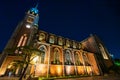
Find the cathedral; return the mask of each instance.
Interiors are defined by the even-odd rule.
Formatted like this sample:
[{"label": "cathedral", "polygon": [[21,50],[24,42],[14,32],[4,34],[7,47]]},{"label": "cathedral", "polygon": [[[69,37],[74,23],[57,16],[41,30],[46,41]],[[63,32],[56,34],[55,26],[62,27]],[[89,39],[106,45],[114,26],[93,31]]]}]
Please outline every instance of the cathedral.
[{"label": "cathedral", "polygon": [[[108,68],[112,66],[113,64],[112,60],[109,54],[109,53],[103,43],[96,35],[92,34],[89,37],[82,41],[71,40],[71,39],[56,35],[42,30],[38,30],[39,24],[38,26],[39,18],[39,10],[37,9],[37,5],[36,7],[30,8],[23,19],[17,26],[11,37],[6,46],[5,49],[10,48],[24,46],[28,45],[27,46],[31,44],[39,50],[43,52],[38,54],[41,54],[37,56],[33,59],[34,64],[29,64],[29,65],[26,71],[26,74],[33,74],[35,78],[36,77],[53,77],[72,76],[86,76],[95,75],[100,76],[98,75],[103,75],[108,72]],[[18,53],[14,53],[11,55],[3,50],[3,51],[0,58],[0,75],[8,75],[10,71],[13,71],[12,62],[13,64],[14,60],[20,60],[22,59],[14,54],[20,54]],[[22,71],[20,67],[19,67],[15,69],[14,73],[15,75],[19,75]],[[20,53],[23,54],[25,53]]]}]

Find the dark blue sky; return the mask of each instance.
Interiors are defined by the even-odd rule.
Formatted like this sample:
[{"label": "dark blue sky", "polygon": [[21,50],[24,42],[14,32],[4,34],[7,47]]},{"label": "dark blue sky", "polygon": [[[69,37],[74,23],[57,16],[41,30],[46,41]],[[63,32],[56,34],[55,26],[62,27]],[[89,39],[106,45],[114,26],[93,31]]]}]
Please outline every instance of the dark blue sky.
[{"label": "dark blue sky", "polygon": [[[103,41],[109,52],[115,56],[116,58],[120,58],[120,1],[118,0],[39,0],[39,7],[38,5],[40,16],[39,25],[39,29],[58,35],[75,40],[80,41],[84,40],[86,38],[91,34],[95,34]],[[0,45],[0,51],[2,51],[10,37],[12,33],[16,27],[18,23],[19,22],[24,18],[25,14],[30,8],[35,6],[38,0],[0,0]]]}]

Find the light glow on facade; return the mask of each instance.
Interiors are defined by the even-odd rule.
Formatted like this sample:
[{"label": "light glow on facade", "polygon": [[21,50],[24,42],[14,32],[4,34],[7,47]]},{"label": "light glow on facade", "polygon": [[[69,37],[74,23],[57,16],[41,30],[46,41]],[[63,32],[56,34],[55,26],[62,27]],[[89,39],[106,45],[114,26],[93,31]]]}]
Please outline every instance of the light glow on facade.
[{"label": "light glow on facade", "polygon": [[[48,77],[75,76],[90,76],[92,72],[92,75],[102,75],[102,72],[101,67],[105,69],[102,70],[105,70],[106,69],[106,65],[102,64],[105,63],[104,59],[105,59],[109,60],[109,63],[112,64],[112,63],[109,58],[108,58],[106,50],[102,44],[98,45],[97,44],[97,40],[92,37],[94,36],[90,36],[90,38],[88,38],[83,42],[79,42],[58,36],[54,34],[48,33],[44,31],[38,29],[34,24],[37,24],[38,22],[39,17],[37,8],[31,8],[28,12],[25,18],[20,25],[19,24],[13,36],[10,40],[11,43],[8,43],[7,47],[5,48],[9,48],[8,46],[12,47],[11,48],[16,46],[18,47],[31,45],[35,48],[41,51],[39,54],[35,53],[32,55],[31,59],[33,59],[28,67],[27,72],[26,70],[27,75],[33,75],[33,77]],[[8,70],[12,70],[12,65],[10,65],[8,64],[14,62],[14,60],[24,60],[22,61],[26,60],[22,58],[18,58],[18,56],[14,55],[6,55],[3,50],[4,57],[3,55],[2,57],[3,59],[2,60],[0,68],[0,75],[3,75],[8,76],[10,71]],[[17,67],[15,73],[14,71],[14,75],[20,76],[23,70],[22,67]],[[14,51],[17,53],[18,51],[19,50]]]},{"label": "light glow on facade", "polygon": [[30,28],[32,27],[28,24],[27,23],[26,28]]}]

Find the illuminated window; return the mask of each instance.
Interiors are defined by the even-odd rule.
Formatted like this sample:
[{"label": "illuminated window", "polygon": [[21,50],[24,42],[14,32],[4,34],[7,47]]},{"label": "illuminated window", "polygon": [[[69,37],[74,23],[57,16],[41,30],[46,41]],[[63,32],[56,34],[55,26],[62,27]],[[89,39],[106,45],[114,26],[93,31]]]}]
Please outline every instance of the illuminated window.
[{"label": "illuminated window", "polygon": [[86,66],[90,66],[90,64],[87,56],[84,52],[83,55],[84,63]]},{"label": "illuminated window", "polygon": [[40,47],[40,52],[41,50],[40,57],[40,63],[44,63],[45,57],[45,49],[42,45],[42,47]]},{"label": "illuminated window", "polygon": [[82,47],[80,43],[79,44],[78,46],[80,50]]},{"label": "illuminated window", "polygon": [[72,64],[71,59],[71,52],[68,50],[66,50],[65,55],[65,64],[67,65],[71,65]]},{"label": "illuminated window", "polygon": [[45,41],[45,34],[44,33],[40,33],[39,40],[41,41]]},{"label": "illuminated window", "polygon": [[22,36],[21,37],[18,43],[17,47],[24,46],[26,43],[27,39],[27,35],[25,34]]},{"label": "illuminated window", "polygon": [[98,44],[101,46],[99,47],[104,59],[108,59],[108,57],[103,46],[101,45],[103,44]]},{"label": "illuminated window", "polygon": [[54,53],[53,57],[54,55],[54,59],[53,64],[60,64],[60,52],[58,48],[54,48],[53,52],[54,51],[53,55]]},{"label": "illuminated window", "polygon": [[54,43],[54,36],[50,36],[49,41],[50,43]]},{"label": "illuminated window", "polygon": [[41,45],[39,49],[41,51],[38,55],[38,57],[36,61],[38,64],[42,64],[40,63],[44,64],[45,62],[45,60],[46,48],[44,45]]},{"label": "illuminated window", "polygon": [[78,65],[82,65],[82,62],[81,64],[79,57],[80,59],[79,52],[75,52],[74,56],[75,60],[75,64]]},{"label": "illuminated window", "polygon": [[21,36],[21,37],[17,46],[18,47],[22,44],[23,38],[25,36]]},{"label": "illuminated window", "polygon": [[76,48],[76,44],[73,40],[73,48]]},{"label": "illuminated window", "polygon": [[66,40],[66,46],[69,47],[70,47],[70,41],[68,40]]},{"label": "illuminated window", "polygon": [[62,38],[59,38],[58,40],[58,44],[61,45],[63,45],[63,41]]},{"label": "illuminated window", "polygon": [[27,40],[27,37],[25,36],[23,41],[22,46],[24,46]]}]

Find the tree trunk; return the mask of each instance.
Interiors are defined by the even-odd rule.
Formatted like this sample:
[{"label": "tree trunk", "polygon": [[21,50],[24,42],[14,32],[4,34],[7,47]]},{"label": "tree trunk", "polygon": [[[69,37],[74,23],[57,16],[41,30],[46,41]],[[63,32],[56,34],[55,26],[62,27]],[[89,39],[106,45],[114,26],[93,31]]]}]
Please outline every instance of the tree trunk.
[{"label": "tree trunk", "polygon": [[23,80],[22,79],[25,74],[26,70],[28,66],[28,65],[27,63],[21,75],[20,76],[19,80]]}]

